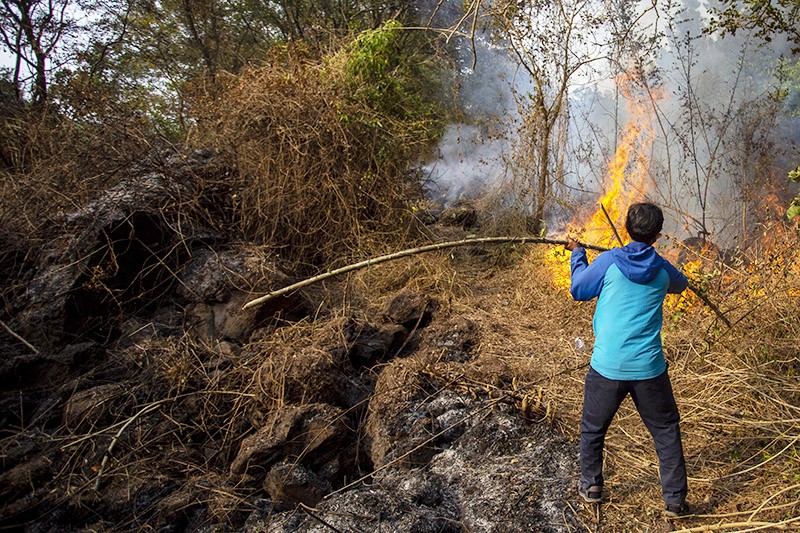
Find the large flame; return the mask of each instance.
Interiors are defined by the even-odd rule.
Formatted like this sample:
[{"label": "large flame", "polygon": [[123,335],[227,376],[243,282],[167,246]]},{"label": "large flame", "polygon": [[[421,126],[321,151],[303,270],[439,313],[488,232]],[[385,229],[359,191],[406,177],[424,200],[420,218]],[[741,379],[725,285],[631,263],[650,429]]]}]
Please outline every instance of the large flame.
[{"label": "large flame", "polygon": [[599,201],[599,205],[586,220],[575,225],[583,230],[584,239],[602,246],[611,247],[619,244],[611,224],[619,232],[620,238],[625,239],[624,224],[628,206],[644,197],[650,185],[649,173],[651,150],[655,135],[651,123],[652,107],[648,104],[653,96],[635,97],[632,93],[632,79],[627,76],[621,76],[617,81],[626,102],[628,117],[613,158],[608,166],[608,171],[602,185],[604,192]]},{"label": "large flame", "polygon": [[[569,232],[578,236],[581,240],[609,248],[620,245],[617,236],[624,241],[626,237],[624,225],[627,208],[631,203],[641,200],[646,193],[650,182],[648,170],[652,145],[655,136],[651,124],[652,106],[648,105],[653,99],[652,93],[644,97],[635,97],[632,91],[633,81],[630,76],[623,75],[617,78],[617,84],[625,98],[628,118],[621,135],[614,156],[610,162],[602,186],[604,192],[595,208],[587,216],[586,212],[577,214],[568,228]],[[569,253],[561,249],[552,249],[548,256],[555,285],[560,288],[569,288],[570,283],[569,264]]]}]

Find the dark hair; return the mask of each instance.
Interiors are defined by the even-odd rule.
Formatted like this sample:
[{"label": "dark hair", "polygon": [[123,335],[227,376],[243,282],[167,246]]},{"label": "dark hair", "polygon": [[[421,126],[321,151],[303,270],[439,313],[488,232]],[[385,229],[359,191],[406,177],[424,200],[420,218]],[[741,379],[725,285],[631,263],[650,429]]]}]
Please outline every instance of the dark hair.
[{"label": "dark hair", "polygon": [[663,213],[659,207],[651,203],[637,203],[630,206],[628,210],[625,226],[628,233],[632,240],[649,244],[654,243],[663,226]]}]

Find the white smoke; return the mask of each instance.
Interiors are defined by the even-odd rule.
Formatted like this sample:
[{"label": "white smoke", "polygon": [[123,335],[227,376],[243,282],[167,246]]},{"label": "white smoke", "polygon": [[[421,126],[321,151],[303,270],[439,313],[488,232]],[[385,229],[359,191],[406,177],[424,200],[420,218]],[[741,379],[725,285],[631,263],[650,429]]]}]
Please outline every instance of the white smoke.
[{"label": "white smoke", "polygon": [[446,206],[481,195],[497,181],[506,171],[503,156],[508,150],[507,142],[500,136],[492,136],[474,125],[455,123],[448,126],[440,141],[436,157],[421,166],[429,181],[428,190],[430,195]]},{"label": "white smoke", "polygon": [[[509,141],[516,135],[513,125],[517,118],[516,94],[526,90],[527,80],[516,72],[517,66],[509,57],[507,50],[493,44],[484,37],[479,36],[471,43],[464,43],[455,50],[457,67],[458,103],[466,121],[447,125],[433,157],[422,164],[421,168],[428,179],[428,191],[432,197],[447,206],[459,201],[477,197],[489,190],[507,174],[507,161],[512,147]],[[473,69],[473,50],[476,55]]]},{"label": "white smoke", "polygon": [[[770,46],[763,46],[743,34],[722,39],[702,33],[708,15],[696,0],[685,0],[680,10],[652,12],[663,18],[641,17],[642,33],[657,28],[664,31],[650,67],[657,73],[649,83],[664,95],[653,102],[656,137],[649,154],[652,189],[647,197],[663,206],[671,223],[667,230],[680,239],[694,235],[703,225],[720,241],[733,242],[741,228],[740,219],[748,188],[761,179],[781,180],[800,158],[797,146],[797,119],[778,114],[774,122],[762,122],[754,105],[768,102],[777,85],[774,70],[782,54],[789,50],[776,39]],[[517,137],[519,97],[529,92],[531,85],[507,51],[484,38],[475,39],[477,58],[474,69],[471,43],[464,43],[457,51],[459,98],[467,120],[447,127],[434,157],[420,165],[430,180],[430,194],[446,203],[481,194],[509,175],[509,164]],[[566,206],[592,201],[603,192],[604,178],[618,138],[625,125],[625,104],[615,92],[610,68],[591,79],[578,77],[570,92],[570,124],[567,144],[565,193],[561,198]],[[744,152],[755,143],[775,147],[773,162],[786,167],[773,169],[774,177],[755,175],[763,170],[753,164],[756,158]],[[454,17],[454,2],[444,2],[442,12]],[[552,228],[564,221],[563,215],[547,223]],[[690,98],[696,108],[689,112],[686,101]],[[639,6],[643,11],[653,4],[648,0]],[[694,131],[689,135],[689,120],[694,120]],[[439,27],[446,27],[449,20],[438,20]]]}]

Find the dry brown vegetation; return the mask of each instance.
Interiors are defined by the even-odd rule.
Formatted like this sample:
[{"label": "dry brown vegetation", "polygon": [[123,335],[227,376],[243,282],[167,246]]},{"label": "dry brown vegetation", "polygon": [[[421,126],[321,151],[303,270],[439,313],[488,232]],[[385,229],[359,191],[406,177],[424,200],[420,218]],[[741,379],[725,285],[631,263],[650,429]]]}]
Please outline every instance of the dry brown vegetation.
[{"label": "dry brown vegetation", "polygon": [[[800,460],[798,456],[800,389],[796,378],[798,369],[797,344],[800,334],[797,312],[800,283],[800,255],[797,251],[797,228],[785,231],[770,244],[770,250],[754,250],[732,265],[709,259],[693,266],[694,281],[707,283],[710,297],[719,303],[734,324],[729,330],[700,302],[671,300],[666,307],[664,337],[670,372],[680,408],[690,480],[690,501],[696,515],[673,523],[674,529],[690,531],[744,531],[796,528],[800,509]],[[467,364],[439,361],[433,353],[413,357],[403,371],[433,376],[452,387],[513,401],[522,412],[524,403],[534,407],[534,417],[554,423],[572,439],[578,439],[583,380],[590,354],[592,303],[574,303],[564,290],[553,290],[545,249],[539,248],[525,252],[505,250],[520,262],[498,268],[492,261],[462,255],[447,268],[435,257],[414,261],[418,269],[429,260],[440,266],[440,280],[423,287],[447,303],[441,315],[466,317],[478,325],[480,334],[475,358]],[[661,500],[656,457],[650,439],[631,402],[625,402],[607,438],[607,480],[611,499],[598,516],[594,508],[575,506],[588,531],[661,531],[667,526],[661,517]],[[404,280],[405,265],[375,269],[358,277]],[[583,339],[586,349],[576,347],[576,339]]]},{"label": "dry brown vegetation", "polygon": [[[719,282],[708,292],[728,313],[735,326],[729,330],[708,310],[695,302],[688,309],[673,302],[666,308],[664,338],[671,377],[680,409],[690,481],[690,497],[696,515],[674,523],[675,529],[734,531],[752,531],[767,527],[796,527],[800,510],[800,468],[798,453],[800,387],[797,382],[799,325],[797,315],[800,280],[800,256],[796,249],[798,235],[795,227],[771,244],[774,248],[733,266],[707,260],[694,275]],[[552,290],[543,250],[532,250],[517,267],[478,276],[487,282],[474,285],[474,294],[453,300],[454,312],[471,318],[481,325],[481,344],[468,379],[498,393],[534,394],[542,399],[551,418],[570,438],[578,439],[583,380],[590,353],[592,304],[572,302],[564,290]],[[663,529],[657,462],[650,438],[630,401],[625,402],[607,438],[607,479],[611,500],[599,518],[590,508],[580,510],[587,529],[605,531],[647,531]],[[586,352],[576,349],[576,337],[586,341]]]},{"label": "dry brown vegetation", "polygon": [[[207,508],[205,519],[235,525],[253,508],[249,502],[260,487],[228,475],[228,469],[244,438],[282,409],[319,402],[354,405],[340,416],[349,423],[362,424],[366,405],[400,404],[432,394],[430,383],[485,399],[488,409],[496,401],[513,403],[524,417],[553,425],[576,441],[582,396],[582,381],[590,355],[592,303],[574,303],[565,291],[554,289],[546,247],[494,247],[482,252],[466,249],[409,258],[355,273],[333,284],[309,288],[309,297],[320,304],[317,316],[259,331],[241,351],[229,343],[207,344],[187,336],[164,339],[151,336],[147,328],[130,338],[135,344],[115,353],[80,379],[100,384],[68,398],[63,419],[46,409],[29,419],[30,426],[65,424],[47,438],[61,449],[60,469],[37,498],[56,487],[61,510],[82,517],[121,490],[133,493],[160,478],[165,492],[142,495],[142,504],[151,524],[180,522],[192,509]],[[680,411],[690,478],[690,500],[697,514],[673,524],[677,530],[703,527],[723,531],[750,531],[766,525],[794,525],[800,508],[800,463],[797,452],[800,388],[797,383],[797,300],[800,289],[800,255],[796,252],[797,230],[793,228],[771,243],[771,248],[730,265],[709,260],[697,265],[692,276],[706,281],[710,297],[717,301],[735,325],[729,329],[700,304],[671,302],[666,309],[664,340]],[[362,399],[338,397],[347,387],[336,381],[347,374],[352,325],[365,324],[398,289],[411,287],[433,296],[440,303],[427,336],[451,327],[456,317],[473,323],[477,340],[471,361],[451,361],[432,348],[405,352],[405,359],[393,365],[398,384],[364,389]],[[657,466],[649,437],[629,401],[624,404],[607,440],[609,503],[600,511],[570,503],[587,531],[655,531],[663,529]],[[22,443],[41,438],[24,430],[1,441],[9,458]],[[114,516],[116,527],[137,527],[142,524],[136,516]],[[6,496],[25,489],[14,483],[5,489]],[[25,392],[47,396],[54,390],[38,389]],[[586,342],[586,350],[577,349],[576,337]],[[377,379],[382,366],[367,370]],[[4,516],[14,516],[15,509],[4,509]],[[563,497],[575,503],[572,491]],[[364,463],[349,466],[355,473]],[[124,387],[116,383],[126,375]]]},{"label": "dry brown vegetation", "polygon": [[[420,197],[420,184],[407,165],[427,150],[438,121],[424,114],[425,106],[416,102],[416,109],[387,109],[388,104],[376,106],[371,95],[363,95],[368,83],[349,73],[349,63],[358,53],[341,54],[325,64],[308,60],[295,50],[277,51],[269,64],[223,80],[219,91],[196,100],[195,110],[200,118],[194,143],[213,148],[233,160],[238,173],[225,181],[234,196],[233,219],[246,239],[271,245],[285,258],[300,263],[329,267],[347,258],[368,255],[391,249],[413,237],[416,228],[411,207]],[[395,100],[404,95],[385,90],[380,102]],[[401,76],[389,71],[382,76]]]},{"label": "dry brown vegetation", "polygon": [[[667,303],[665,315],[664,342],[675,392],[680,408],[690,480],[690,500],[696,515],[672,523],[677,531],[749,531],[797,526],[800,509],[800,462],[797,443],[800,432],[797,340],[800,336],[797,308],[800,285],[800,254],[796,251],[797,228],[786,230],[770,244],[770,251],[754,250],[732,265],[709,259],[692,270],[695,282],[707,281],[710,298],[718,302],[734,325],[729,329],[699,301]],[[413,261],[415,270],[428,276],[407,278],[412,261],[407,260],[356,275],[355,293],[371,287],[367,301],[380,302],[392,280],[426,290],[445,303],[439,315],[464,317],[478,325],[480,344],[474,348],[475,358],[467,363],[440,360],[432,352],[412,356],[402,371],[431,376],[450,387],[513,402],[525,414],[557,425],[569,437],[577,440],[584,377],[591,350],[591,319],[594,303],[574,303],[564,290],[554,290],[544,247],[525,250],[500,249],[479,258],[463,254],[449,259],[437,254]],[[629,399],[624,404],[607,438],[607,462],[610,503],[603,506],[599,516],[592,507],[574,506],[588,531],[663,531],[657,461],[649,435]],[[585,342],[586,349],[576,348],[577,337]],[[385,285],[377,288],[369,282],[378,279]]]},{"label": "dry brown vegetation", "polygon": [[[52,235],[54,215],[79,209],[105,189],[112,186],[128,175],[132,166],[152,164],[154,168],[158,167],[157,147],[162,144],[144,121],[104,101],[101,96],[95,95],[96,99],[84,98],[84,117],[69,117],[36,109],[27,109],[13,105],[0,107],[0,219],[5,235],[22,243],[33,237]],[[97,115],[103,115],[104,121],[97,120]]]}]

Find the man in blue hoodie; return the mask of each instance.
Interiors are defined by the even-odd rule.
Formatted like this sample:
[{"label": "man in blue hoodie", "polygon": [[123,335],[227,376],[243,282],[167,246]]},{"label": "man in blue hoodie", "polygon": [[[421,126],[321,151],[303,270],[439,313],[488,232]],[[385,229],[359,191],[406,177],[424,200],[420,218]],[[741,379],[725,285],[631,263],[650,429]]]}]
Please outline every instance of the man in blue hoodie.
[{"label": "man in blue hoodie", "polygon": [[668,374],[661,341],[662,307],[666,293],[680,293],[688,286],[687,278],[656,252],[652,245],[659,238],[663,223],[662,210],[650,202],[630,205],[627,215],[626,228],[632,240],[628,245],[602,253],[589,265],[584,248],[571,238],[566,248],[571,251],[571,294],[575,300],[586,301],[598,298],[593,323],[595,342],[589,370],[586,377],[581,425],[580,455],[581,477],[580,494],[587,502],[598,503],[602,501],[603,473],[603,449],[606,432],[623,399],[630,394],[641,417],[653,438],[659,462],[663,498],[666,504],[665,515],[674,517],[690,513],[686,504],[687,478],[679,425],[679,415]]}]

